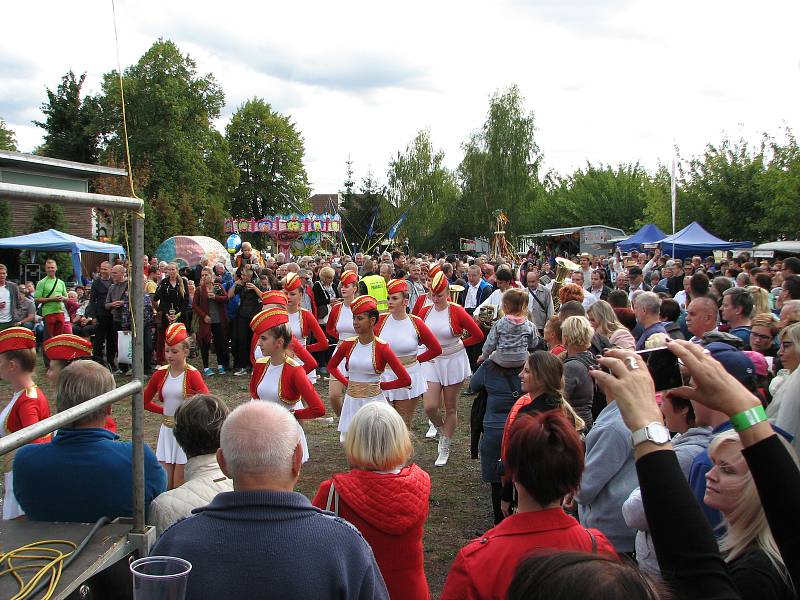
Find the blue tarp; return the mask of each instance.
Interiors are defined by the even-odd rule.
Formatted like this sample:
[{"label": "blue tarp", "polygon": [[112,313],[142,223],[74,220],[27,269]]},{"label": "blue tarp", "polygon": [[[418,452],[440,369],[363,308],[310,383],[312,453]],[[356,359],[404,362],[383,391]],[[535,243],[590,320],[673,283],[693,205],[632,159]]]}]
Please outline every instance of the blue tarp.
[{"label": "blue tarp", "polygon": [[627,239],[616,244],[621,251],[641,250],[641,244],[655,244],[668,235],[653,224],[647,224]]},{"label": "blue tarp", "polygon": [[695,221],[683,229],[671,236],[667,236],[659,241],[663,253],[673,255],[677,258],[684,258],[696,255],[703,257],[710,255],[715,250],[730,250],[752,248],[752,242],[745,241],[739,242],[732,242],[723,240],[711,234]]},{"label": "blue tarp", "polygon": [[72,253],[72,262],[76,280],[81,282],[81,251],[124,255],[125,251],[122,246],[81,238],[51,229],[46,231],[25,235],[0,239],[0,249],[38,250],[63,251]]}]

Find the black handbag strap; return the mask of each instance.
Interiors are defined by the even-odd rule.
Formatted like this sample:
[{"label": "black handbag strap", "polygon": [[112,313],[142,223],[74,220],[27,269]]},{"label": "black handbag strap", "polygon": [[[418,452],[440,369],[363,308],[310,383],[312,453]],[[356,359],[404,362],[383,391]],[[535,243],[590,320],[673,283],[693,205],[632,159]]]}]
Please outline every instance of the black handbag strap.
[{"label": "black handbag strap", "polygon": [[50,290],[45,296],[46,297],[50,297],[53,292],[59,283],[61,281],[57,277],[53,285]]},{"label": "black handbag strap", "polygon": [[547,314],[547,310],[545,306],[543,304],[538,298],[535,293],[536,292],[532,293],[529,292],[529,293],[537,303],[545,314],[546,315]]},{"label": "black handbag strap", "polygon": [[513,399],[516,400],[520,397],[520,392],[515,386],[511,376],[504,374],[506,380],[510,390]]}]

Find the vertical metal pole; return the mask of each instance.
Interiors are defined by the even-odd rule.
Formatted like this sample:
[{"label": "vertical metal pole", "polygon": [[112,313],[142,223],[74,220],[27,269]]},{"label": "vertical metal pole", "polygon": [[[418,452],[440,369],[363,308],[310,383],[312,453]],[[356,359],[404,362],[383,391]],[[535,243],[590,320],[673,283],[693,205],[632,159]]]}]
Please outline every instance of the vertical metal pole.
[{"label": "vertical metal pole", "polygon": [[[144,385],[144,341],[143,308],[144,287],[143,274],[144,236],[144,219],[132,212],[132,232],[133,244],[130,250],[131,277],[130,294],[133,322],[133,349],[132,353],[133,369],[133,377]],[[132,431],[133,453],[134,533],[145,533],[145,495],[143,438],[144,432],[143,423],[144,417],[143,392],[139,391],[132,396]]]}]

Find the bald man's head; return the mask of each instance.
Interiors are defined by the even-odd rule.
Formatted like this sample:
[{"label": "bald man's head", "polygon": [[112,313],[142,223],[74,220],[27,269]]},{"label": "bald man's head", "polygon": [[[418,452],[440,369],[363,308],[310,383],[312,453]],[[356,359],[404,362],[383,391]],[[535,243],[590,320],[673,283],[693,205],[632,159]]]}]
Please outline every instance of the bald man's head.
[{"label": "bald man's head", "polygon": [[715,300],[709,297],[700,297],[691,301],[687,310],[686,322],[688,330],[695,336],[700,338],[706,333],[713,330],[717,327],[718,317],[719,313],[717,304]]},{"label": "bald man's head", "polygon": [[252,401],[239,406],[226,419],[221,431],[220,440],[221,465],[225,471],[234,481],[234,486],[238,489],[236,478],[262,482],[261,489],[283,489],[289,484],[293,485],[299,475],[301,451],[298,423],[287,409],[273,402]]}]

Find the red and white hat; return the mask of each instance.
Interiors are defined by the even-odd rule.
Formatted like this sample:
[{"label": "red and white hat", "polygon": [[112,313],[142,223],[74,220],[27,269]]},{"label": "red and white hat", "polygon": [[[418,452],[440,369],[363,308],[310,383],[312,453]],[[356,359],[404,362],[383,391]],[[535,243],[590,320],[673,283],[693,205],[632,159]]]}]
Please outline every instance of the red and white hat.
[{"label": "red and white hat", "polygon": [[284,307],[288,305],[288,301],[286,295],[283,291],[279,290],[270,290],[262,293],[261,296],[262,301],[262,305],[279,305]]},{"label": "red and white hat", "polygon": [[429,268],[428,273],[429,278],[433,279],[435,275],[441,272],[441,265],[438,263],[432,263]]},{"label": "red and white hat", "polygon": [[11,327],[0,332],[0,354],[13,350],[28,349],[35,348],[36,344],[35,334],[29,329],[22,327]]},{"label": "red and white hat", "polygon": [[167,345],[174,346],[188,338],[188,334],[185,325],[182,323],[173,323],[167,327],[165,334],[165,341]]},{"label": "red and white hat", "polygon": [[302,286],[302,281],[297,273],[291,272],[285,276],[283,284],[283,290],[287,292],[295,290]]},{"label": "red and white hat", "polygon": [[272,328],[278,325],[288,323],[289,319],[288,313],[286,309],[281,307],[272,307],[261,311],[251,319],[250,326],[255,335],[259,335]]},{"label": "red and white hat", "polygon": [[402,279],[391,279],[387,284],[387,290],[389,294],[406,293],[408,292],[408,286],[406,280]]},{"label": "red and white hat", "polygon": [[349,285],[354,284],[358,281],[358,277],[357,273],[352,270],[346,270],[341,273],[340,278],[340,284],[345,285]]},{"label": "red and white hat", "polygon": [[369,295],[362,295],[353,300],[350,306],[353,315],[357,315],[372,310],[377,310],[377,300],[373,297]]},{"label": "red and white hat", "polygon": [[44,344],[44,352],[48,359],[70,361],[79,358],[86,358],[92,356],[92,344],[89,340],[73,334],[61,334],[48,339]]},{"label": "red and white hat", "polygon": [[449,282],[444,274],[439,270],[432,279],[431,284],[431,289],[432,293],[437,294],[441,293],[449,289]]}]

